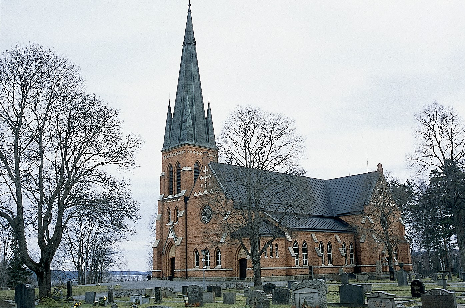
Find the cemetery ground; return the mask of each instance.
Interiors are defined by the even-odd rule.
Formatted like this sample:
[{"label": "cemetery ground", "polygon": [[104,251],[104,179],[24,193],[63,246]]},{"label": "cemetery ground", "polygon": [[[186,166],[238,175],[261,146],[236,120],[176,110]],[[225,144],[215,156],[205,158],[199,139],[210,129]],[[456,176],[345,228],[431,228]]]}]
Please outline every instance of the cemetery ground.
[{"label": "cemetery ground", "polygon": [[[130,283],[121,285],[113,284],[112,286],[115,296],[114,300],[118,308],[148,308],[152,306],[177,308],[186,307],[185,298],[181,291],[164,281],[158,281],[163,291],[163,298],[161,303],[134,304],[131,300],[131,296],[126,291],[132,287]],[[74,300],[65,301],[67,289],[66,285],[53,287],[55,295],[59,297],[60,293],[62,299],[50,299],[35,306],[38,308],[53,307],[60,308],[82,308],[99,307],[99,303],[91,304],[86,304],[84,299],[86,292],[96,292],[96,303],[99,298],[106,297],[109,289],[110,284],[100,285],[89,285],[83,286],[73,285],[72,292]],[[372,292],[381,291],[394,294],[397,307],[421,307],[421,302],[420,298],[412,298],[410,285],[406,286],[398,286],[396,282],[375,280],[360,282],[351,279],[350,284],[370,284]],[[243,287],[235,289],[223,290],[223,292],[228,291],[236,293],[236,297],[235,304],[223,304],[223,297],[216,297],[214,303],[204,303],[202,307],[211,308],[215,307],[222,308],[239,308],[247,307]],[[339,304],[339,290],[340,282],[331,281],[327,281],[327,299],[328,307],[351,307]],[[457,300],[458,307],[465,307],[465,283],[456,278],[448,282],[447,290],[455,292]],[[13,290],[0,290],[0,308],[15,308],[14,299],[15,295]],[[442,288],[435,282],[428,278],[421,280],[424,282],[426,291],[437,288]],[[287,305],[280,305],[272,304],[270,298],[270,308],[284,308],[291,307],[291,304]],[[190,281],[189,279],[188,283],[204,287],[204,282],[200,281]],[[186,282],[180,281],[176,281],[178,288],[182,285],[186,285]],[[278,285],[286,286],[288,282],[272,282]],[[136,288],[140,288],[145,284],[139,281]],[[106,302],[106,307],[112,307],[111,303]],[[36,297],[38,296],[38,289],[35,289]],[[206,283],[213,284],[213,280]],[[146,287],[152,288],[153,284]],[[166,288],[162,287],[166,283]]]}]

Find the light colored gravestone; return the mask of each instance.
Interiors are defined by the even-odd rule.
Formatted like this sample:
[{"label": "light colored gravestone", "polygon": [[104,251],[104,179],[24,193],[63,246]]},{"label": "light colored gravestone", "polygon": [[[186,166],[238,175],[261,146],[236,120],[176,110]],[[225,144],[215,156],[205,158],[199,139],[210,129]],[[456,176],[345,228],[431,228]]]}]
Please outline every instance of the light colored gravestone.
[{"label": "light colored gravestone", "polygon": [[140,303],[141,305],[144,304],[149,304],[150,302],[150,297],[142,297],[141,295],[140,299]]},{"label": "light colored gravestone", "polygon": [[312,307],[327,308],[327,301],[326,297],[327,291],[326,285],[324,280],[317,279],[319,280],[307,280],[300,283],[292,287],[293,294],[292,297],[293,305],[297,308],[307,305],[307,307]]},{"label": "light colored gravestone", "polygon": [[94,304],[96,297],[96,292],[85,292],[85,303],[88,304]]},{"label": "light colored gravestone", "polygon": [[16,307],[19,308],[31,308],[35,307],[35,292],[34,288],[33,288],[28,285],[22,284],[18,284],[15,289],[15,297]]},{"label": "light colored gravestone", "polygon": [[234,292],[223,292],[223,304],[227,304],[231,305],[235,304],[236,300],[236,293]]},{"label": "light colored gravestone", "polygon": [[272,297],[272,303],[275,304],[280,304],[287,305],[289,304],[290,296],[290,291],[288,288],[282,287],[276,287],[274,290]]},{"label": "light colored gravestone", "polygon": [[203,290],[200,286],[194,285],[190,285],[188,288],[188,304],[190,305],[199,306],[203,306]]},{"label": "light colored gravestone", "polygon": [[368,308],[395,308],[395,304],[394,300],[395,296],[396,295],[381,291],[377,291],[367,295],[367,302]]},{"label": "light colored gravestone", "polygon": [[203,303],[214,303],[215,301],[215,293],[213,292],[203,292]]},{"label": "light colored gravestone", "polygon": [[340,302],[342,304],[348,304],[352,307],[363,306],[365,302],[365,294],[363,286],[359,285],[351,284],[346,284],[339,286]]},{"label": "light colored gravestone", "polygon": [[154,295],[154,289],[152,288],[145,288],[144,295],[146,297],[153,297]]},{"label": "light colored gravestone", "polygon": [[422,308],[456,308],[457,306],[456,300],[455,293],[444,289],[432,289],[421,295]]}]

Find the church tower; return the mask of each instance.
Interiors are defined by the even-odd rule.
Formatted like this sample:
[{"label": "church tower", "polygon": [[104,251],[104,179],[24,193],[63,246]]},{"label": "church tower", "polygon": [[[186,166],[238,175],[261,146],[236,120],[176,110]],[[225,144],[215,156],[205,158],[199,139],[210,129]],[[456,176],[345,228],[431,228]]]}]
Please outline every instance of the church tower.
[{"label": "church tower", "polygon": [[173,110],[169,101],[162,152],[162,172],[160,178],[160,194],[156,227],[156,233],[157,239],[153,245],[153,273],[154,277],[188,277],[187,263],[188,214],[196,209],[189,210],[189,199],[196,184],[200,185],[197,180],[208,169],[208,163],[212,161],[217,162],[217,148],[215,140],[211,110],[209,103],[206,112],[204,106],[191,12],[191,4],[189,3],[175,102]]}]

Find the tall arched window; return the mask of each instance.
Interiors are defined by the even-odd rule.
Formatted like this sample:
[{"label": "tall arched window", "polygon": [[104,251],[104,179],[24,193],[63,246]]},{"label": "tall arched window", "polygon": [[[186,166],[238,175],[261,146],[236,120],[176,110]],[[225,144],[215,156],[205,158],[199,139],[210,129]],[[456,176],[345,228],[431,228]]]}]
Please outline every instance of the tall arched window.
[{"label": "tall arched window", "polygon": [[342,244],[342,252],[344,259],[344,264],[347,265],[348,256],[347,251],[346,243],[344,241]]},{"label": "tall arched window", "polygon": [[302,261],[304,262],[302,262],[304,266],[307,266],[308,264],[308,247],[306,242],[304,241],[302,245]]},{"label": "tall arched window", "polygon": [[171,164],[169,164],[168,169],[168,195],[172,195],[174,194],[173,187],[174,176],[173,172],[173,168]]},{"label": "tall arched window", "polygon": [[278,258],[279,257],[278,250],[278,244],[275,244],[275,257]]},{"label": "tall arched window", "polygon": [[200,166],[199,162],[195,162],[194,167],[194,181],[195,183],[198,178],[200,173]]},{"label": "tall arched window", "polygon": [[176,165],[176,194],[180,194],[181,192],[181,167],[179,161]]},{"label": "tall arched window", "polygon": [[327,247],[327,257],[328,265],[332,265],[332,246],[331,242],[328,242]]},{"label": "tall arched window", "polygon": [[217,248],[215,252],[215,255],[216,267],[221,267],[221,252],[219,248]]},{"label": "tall arched window", "polygon": [[210,253],[208,249],[205,249],[204,252],[204,263],[205,267],[210,267]]},{"label": "tall arched window", "polygon": [[176,206],[174,213],[174,222],[176,223],[178,222],[178,218],[179,212],[178,208]]},{"label": "tall arched window", "polygon": [[353,243],[350,243],[349,246],[349,260],[350,264],[355,264],[355,260],[354,249]]},{"label": "tall arched window", "polygon": [[293,249],[295,262],[295,266],[299,266],[299,246],[296,240],[293,245]]},{"label": "tall arched window", "polygon": [[200,265],[200,255],[197,249],[195,249],[194,252],[194,267],[199,267]]},{"label": "tall arched window", "polygon": [[324,265],[324,246],[323,242],[320,241],[319,246],[319,250],[321,255],[322,261],[322,265]]},{"label": "tall arched window", "polygon": [[274,257],[273,250],[273,244],[270,244],[269,249],[270,247],[270,258],[273,258]]},{"label": "tall arched window", "polygon": [[167,224],[170,224],[171,222],[171,211],[169,207],[167,210]]}]

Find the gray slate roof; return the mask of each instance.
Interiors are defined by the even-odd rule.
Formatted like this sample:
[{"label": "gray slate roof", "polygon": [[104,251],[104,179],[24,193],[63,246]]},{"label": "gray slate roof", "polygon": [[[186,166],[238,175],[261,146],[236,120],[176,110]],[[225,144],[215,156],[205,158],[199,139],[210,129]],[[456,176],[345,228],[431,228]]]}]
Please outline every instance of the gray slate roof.
[{"label": "gray slate roof", "polygon": [[[328,180],[325,180],[247,168],[233,165],[212,162],[209,167],[227,198],[233,200],[235,207],[239,208],[249,206],[259,207],[287,227],[292,229],[346,231],[350,230],[350,226],[337,217],[360,213],[370,199],[377,181],[381,175],[378,171]],[[250,186],[256,187],[253,189],[246,189]]]},{"label": "gray slate roof", "polygon": [[187,144],[216,149],[215,139],[211,111],[209,104],[206,115],[205,112],[197,56],[195,39],[194,34],[190,7],[189,7],[184,37],[175,103],[174,110],[172,114],[170,103],[168,107],[163,148],[163,151],[168,150],[181,145]]}]

